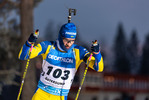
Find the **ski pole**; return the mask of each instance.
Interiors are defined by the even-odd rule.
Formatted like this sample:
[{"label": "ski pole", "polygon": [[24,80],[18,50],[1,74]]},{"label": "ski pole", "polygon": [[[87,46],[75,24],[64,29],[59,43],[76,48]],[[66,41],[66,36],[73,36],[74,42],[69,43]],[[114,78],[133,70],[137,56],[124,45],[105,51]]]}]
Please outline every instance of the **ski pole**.
[{"label": "ski pole", "polygon": [[[31,46],[29,53],[29,59],[28,57],[27,61],[24,73],[23,74],[21,85],[19,91],[17,98],[17,100],[20,100],[20,97],[24,83],[24,82],[28,68],[30,60],[30,56],[34,45],[34,43],[32,43]],[[39,30],[37,29],[34,34],[35,34],[36,38],[39,34]]]},{"label": "ski pole", "polygon": [[83,84],[86,76],[86,72],[87,73],[90,62],[91,60],[92,54],[91,52],[87,66],[84,72],[83,79],[82,77],[81,83],[78,90],[75,100],[77,100],[81,90]]},{"label": "ski pole", "polygon": [[76,13],[76,9],[73,9],[69,8],[69,14],[68,19],[68,23],[70,23],[71,19],[71,13],[73,13],[75,17]]}]

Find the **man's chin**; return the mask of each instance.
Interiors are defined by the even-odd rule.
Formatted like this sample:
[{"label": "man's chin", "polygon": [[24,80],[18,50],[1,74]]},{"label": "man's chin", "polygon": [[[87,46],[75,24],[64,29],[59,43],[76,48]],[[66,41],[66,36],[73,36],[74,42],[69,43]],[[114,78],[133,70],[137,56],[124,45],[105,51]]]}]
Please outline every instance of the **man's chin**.
[{"label": "man's chin", "polygon": [[66,49],[70,49],[70,47],[65,47]]}]

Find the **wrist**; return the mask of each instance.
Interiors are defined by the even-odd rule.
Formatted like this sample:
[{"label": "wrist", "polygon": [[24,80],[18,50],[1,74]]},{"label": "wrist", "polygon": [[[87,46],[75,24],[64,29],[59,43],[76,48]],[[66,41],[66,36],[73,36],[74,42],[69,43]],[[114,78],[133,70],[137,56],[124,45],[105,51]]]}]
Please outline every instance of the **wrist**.
[{"label": "wrist", "polygon": [[31,47],[32,43],[28,41],[27,40],[25,44],[27,45],[25,46]]},{"label": "wrist", "polygon": [[100,50],[97,52],[93,52],[93,54],[99,54]]},{"label": "wrist", "polygon": [[27,41],[29,44],[33,44],[33,42]]}]

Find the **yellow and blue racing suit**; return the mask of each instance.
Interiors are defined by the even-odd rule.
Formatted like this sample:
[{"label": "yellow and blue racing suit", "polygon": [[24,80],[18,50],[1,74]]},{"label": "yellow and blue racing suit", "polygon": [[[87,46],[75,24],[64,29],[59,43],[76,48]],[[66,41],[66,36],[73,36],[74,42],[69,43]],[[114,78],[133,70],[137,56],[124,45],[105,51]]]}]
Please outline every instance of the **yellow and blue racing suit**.
[{"label": "yellow and blue racing suit", "polygon": [[[76,72],[79,66],[83,61],[87,63],[89,57],[89,53],[84,47],[74,44],[74,48],[68,52],[62,52],[59,48],[57,41],[44,41],[34,46],[30,56],[30,58],[33,58],[39,55],[42,55],[43,58],[42,71],[40,75],[40,79],[38,83],[38,87],[32,99],[33,100],[43,100],[38,98],[42,98],[37,96],[36,97],[37,93],[43,95],[47,94],[51,96],[51,99],[45,99],[44,97],[44,100],[67,100],[67,96],[68,94],[72,83]],[[103,71],[103,59],[100,52],[98,53],[100,54],[93,54],[89,67],[96,71],[101,72]],[[26,44],[24,44],[20,51],[19,55],[19,59],[23,60],[27,60],[29,56],[30,45],[27,40]],[[60,97],[59,98],[61,97],[61,99],[54,99],[56,98]]]}]

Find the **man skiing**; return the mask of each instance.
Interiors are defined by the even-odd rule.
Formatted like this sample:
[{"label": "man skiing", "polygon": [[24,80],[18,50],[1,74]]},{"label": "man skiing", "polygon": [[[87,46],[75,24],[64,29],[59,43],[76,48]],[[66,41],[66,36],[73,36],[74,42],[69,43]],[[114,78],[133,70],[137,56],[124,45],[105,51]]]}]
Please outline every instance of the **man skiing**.
[{"label": "man skiing", "polygon": [[[33,58],[41,54],[43,58],[42,71],[40,75],[40,80],[39,80],[37,88],[34,95],[33,94],[32,100],[67,100],[67,97],[76,72],[79,66],[82,62],[88,63],[90,55],[90,51],[89,53],[84,47],[74,44],[76,37],[77,33],[76,26],[72,23],[67,23],[63,25],[62,24],[61,30],[60,28],[58,39],[55,41],[44,41],[40,43],[33,47],[30,57],[31,58]],[[98,72],[102,72],[104,67],[103,60],[102,56],[99,49],[99,45],[97,41],[93,41],[93,43],[91,47],[92,53],[93,55],[89,64],[89,67]],[[37,39],[37,37],[32,33],[29,38],[23,46],[20,51],[19,55],[19,59],[23,60],[27,60],[29,57],[29,51],[32,44],[34,44]]]}]

